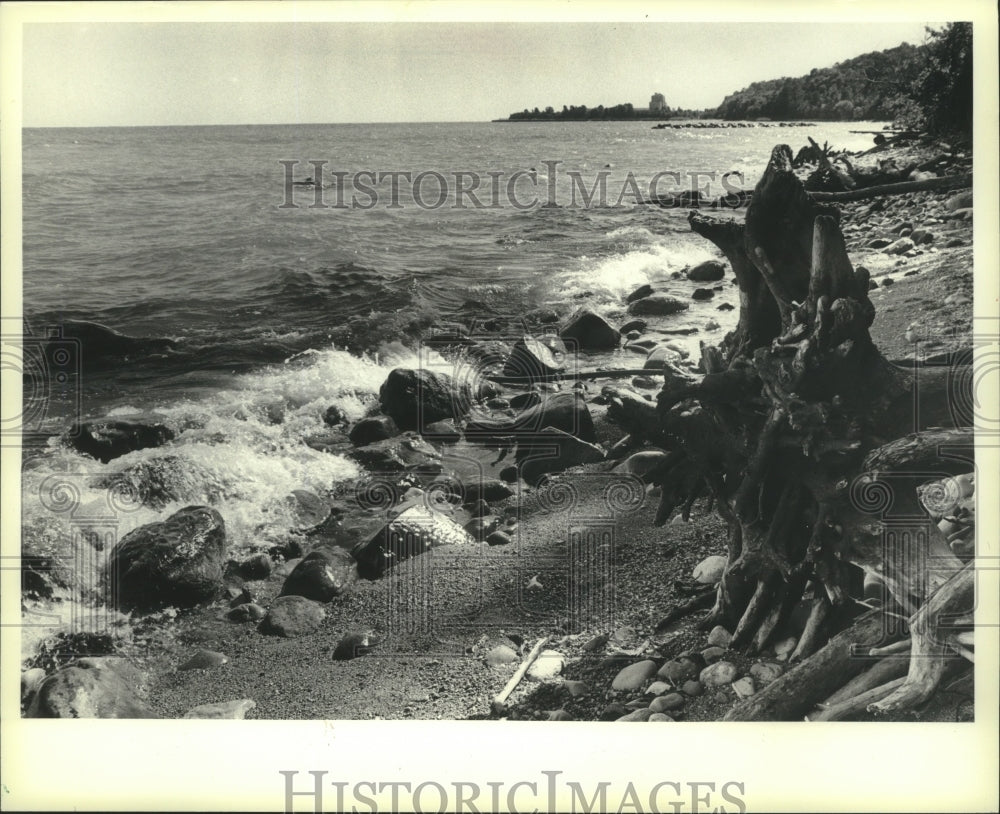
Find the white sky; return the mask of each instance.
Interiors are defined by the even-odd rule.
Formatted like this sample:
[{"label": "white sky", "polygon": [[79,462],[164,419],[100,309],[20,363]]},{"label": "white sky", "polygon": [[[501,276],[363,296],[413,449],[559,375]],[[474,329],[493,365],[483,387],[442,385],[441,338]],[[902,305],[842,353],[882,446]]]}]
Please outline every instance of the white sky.
[{"label": "white sky", "polygon": [[700,108],[716,106],[725,95],[758,80],[802,74],[860,54],[924,40],[923,22],[851,23],[373,23],[31,23],[24,26],[23,53],[24,126],[98,126],[121,125],[490,120],[534,106],[646,104],[654,91],[663,92],[671,107]]}]

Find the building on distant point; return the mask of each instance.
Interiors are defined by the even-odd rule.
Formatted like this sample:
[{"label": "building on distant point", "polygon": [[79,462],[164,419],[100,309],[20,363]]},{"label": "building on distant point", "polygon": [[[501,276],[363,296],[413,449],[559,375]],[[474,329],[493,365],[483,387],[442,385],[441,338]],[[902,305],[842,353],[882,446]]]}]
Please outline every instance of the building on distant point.
[{"label": "building on distant point", "polygon": [[659,113],[666,112],[668,109],[664,95],[660,93],[654,93],[651,98],[649,106],[650,113]]}]

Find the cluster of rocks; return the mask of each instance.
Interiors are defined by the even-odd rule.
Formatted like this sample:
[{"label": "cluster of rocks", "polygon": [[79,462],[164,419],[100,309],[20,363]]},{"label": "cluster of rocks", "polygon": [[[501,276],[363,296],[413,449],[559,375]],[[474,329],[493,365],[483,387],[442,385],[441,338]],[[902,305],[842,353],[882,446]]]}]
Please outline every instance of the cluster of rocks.
[{"label": "cluster of rocks", "polygon": [[816,124],[804,122],[775,122],[759,121],[704,121],[665,123],[657,124],[651,129],[716,129],[766,127],[812,127]]}]

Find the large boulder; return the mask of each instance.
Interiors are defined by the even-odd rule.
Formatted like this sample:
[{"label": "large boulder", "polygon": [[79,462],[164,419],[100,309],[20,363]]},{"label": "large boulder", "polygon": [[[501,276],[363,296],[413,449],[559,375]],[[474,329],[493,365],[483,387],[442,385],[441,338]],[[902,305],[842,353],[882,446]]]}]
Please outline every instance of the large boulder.
[{"label": "large boulder", "polygon": [[319,602],[328,602],[347,591],[357,578],[357,570],[353,559],[346,550],[338,548],[320,548],[311,552],[300,561],[285,580],[280,593],[281,596],[300,596]]},{"label": "large boulder", "polygon": [[419,503],[404,510],[391,520],[368,541],[357,546],[351,552],[357,562],[357,570],[360,577],[371,580],[378,579],[397,563],[435,547],[473,542],[473,537],[453,520],[444,514]]},{"label": "large boulder", "polygon": [[399,430],[395,422],[390,416],[384,415],[362,418],[352,427],[348,435],[350,442],[356,446],[362,446],[391,438],[397,434]]},{"label": "large boulder", "polygon": [[159,716],[147,707],[135,692],[141,677],[137,669],[123,659],[114,657],[83,658],[53,673],[41,683],[26,713],[26,717],[43,718],[155,718]]},{"label": "large boulder", "polygon": [[416,433],[407,432],[399,436],[353,449],[346,454],[369,470],[377,472],[396,472],[435,464],[440,465],[441,456],[435,448]]},{"label": "large boulder", "polygon": [[605,451],[598,446],[589,443],[553,427],[545,427],[542,431],[532,437],[532,443],[518,446],[516,459],[520,467],[521,476],[528,484],[535,485],[547,473],[558,472],[574,466],[602,461],[605,457]]},{"label": "large boulder", "polygon": [[161,423],[153,421],[131,421],[112,419],[98,419],[75,423],[64,438],[77,451],[91,456],[104,463],[133,451],[160,446],[174,439],[175,435],[170,428]]},{"label": "large boulder", "polygon": [[419,430],[436,421],[465,415],[472,403],[473,395],[467,383],[457,383],[450,375],[422,369],[397,368],[392,370],[379,390],[379,401],[382,412],[392,418],[401,430]]},{"label": "large boulder", "polygon": [[222,587],[227,542],[225,524],[222,517],[215,509],[205,506],[187,506],[163,521],[139,527],[122,538],[112,550],[108,560],[107,570],[112,592],[120,608],[145,610],[167,606],[190,607],[215,598]]},{"label": "large boulder", "polygon": [[575,343],[577,350],[606,350],[618,347],[621,337],[620,333],[603,317],[589,308],[581,308],[569,318],[559,334],[561,339],[571,344]]},{"label": "large boulder", "polygon": [[565,369],[567,361],[567,353],[565,345],[559,337],[549,334],[537,338],[525,335],[515,343],[503,369],[504,376],[525,378],[531,380],[543,380],[552,378]]},{"label": "large boulder", "polygon": [[659,316],[670,315],[688,309],[689,303],[666,294],[655,294],[632,302],[628,308],[628,313],[632,315],[640,315]]},{"label": "large boulder", "polygon": [[713,260],[707,260],[689,269],[686,276],[690,280],[696,282],[712,282],[722,280],[725,276],[725,265],[719,261]]}]

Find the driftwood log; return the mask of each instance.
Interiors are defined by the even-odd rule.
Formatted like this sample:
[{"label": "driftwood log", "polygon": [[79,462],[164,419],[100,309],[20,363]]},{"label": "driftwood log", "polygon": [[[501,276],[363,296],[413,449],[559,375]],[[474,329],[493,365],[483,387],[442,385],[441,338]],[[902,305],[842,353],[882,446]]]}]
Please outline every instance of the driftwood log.
[{"label": "driftwood log", "polygon": [[[722,250],[732,266],[740,291],[740,322],[719,347],[702,346],[703,377],[694,383],[669,376],[657,399],[656,434],[669,453],[651,478],[662,488],[656,523],[664,524],[678,507],[687,512],[697,497],[707,495],[729,527],[728,563],[703,628],[721,624],[734,633],[732,647],[761,651],[786,627],[793,607],[806,601],[810,614],[792,657],[799,664],[761,692],[737,704],[728,719],[799,719],[877,661],[868,651],[910,634],[913,652],[904,680],[880,693],[864,681],[856,685],[873,712],[905,710],[925,701],[958,654],[941,621],[946,613],[957,617],[973,608],[971,570],[956,554],[918,501],[916,486],[973,470],[973,433],[953,406],[967,397],[968,378],[948,367],[901,368],[884,359],[868,333],[875,316],[866,270],[852,268],[838,224],[838,210],[815,202],[792,172],[792,152],[783,145],[774,148],[767,170],[755,190],[744,223],[690,213],[690,227]],[[889,595],[885,609],[869,614],[844,630],[858,610],[857,567],[883,581]]]}]

